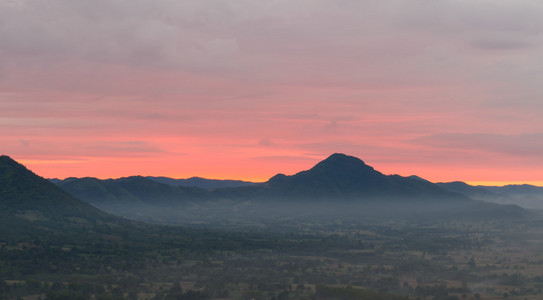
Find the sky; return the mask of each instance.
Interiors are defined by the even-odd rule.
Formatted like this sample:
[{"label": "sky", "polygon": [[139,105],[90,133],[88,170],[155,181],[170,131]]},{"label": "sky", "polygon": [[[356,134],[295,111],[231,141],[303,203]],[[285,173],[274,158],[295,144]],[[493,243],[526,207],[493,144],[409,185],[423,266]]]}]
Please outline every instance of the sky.
[{"label": "sky", "polygon": [[543,183],[543,2],[538,0],[277,0],[262,1],[246,0],[185,0],[0,0],[0,152],[17,160],[41,176],[49,178],[83,177],[114,178],[133,175],[164,176],[183,178],[194,176],[265,181],[277,173],[292,174],[310,167],[335,152],[356,156],[385,174],[417,175],[435,182],[460,180],[475,184]]}]

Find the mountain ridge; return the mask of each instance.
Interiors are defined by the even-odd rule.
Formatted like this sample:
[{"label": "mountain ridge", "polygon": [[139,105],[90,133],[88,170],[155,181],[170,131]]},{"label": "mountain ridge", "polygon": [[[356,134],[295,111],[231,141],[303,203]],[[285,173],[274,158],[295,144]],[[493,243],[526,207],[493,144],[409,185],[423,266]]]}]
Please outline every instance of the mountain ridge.
[{"label": "mountain ridge", "polygon": [[[395,175],[384,175],[358,158],[338,153],[331,155],[311,168],[292,175],[277,174],[264,183],[256,183],[248,186],[205,189],[196,187],[174,186],[153,181],[147,177],[135,176],[109,180],[87,179],[72,180],[59,185],[69,193],[109,212],[140,220],[151,220],[159,222],[184,222],[188,220],[195,222],[214,222],[214,220],[242,219],[251,216],[266,218],[276,215],[287,214],[291,217],[318,215],[344,215],[374,217],[379,215],[385,217],[402,216],[410,214],[418,217],[439,216],[456,217],[460,215],[476,218],[487,216],[520,217],[526,213],[522,209],[475,201],[462,194],[447,190],[427,181]],[[92,187],[85,181],[89,181],[96,186]]]},{"label": "mountain ridge", "polygon": [[196,187],[206,189],[236,187],[249,186],[262,183],[263,182],[253,182],[244,180],[224,179],[218,179],[206,178],[195,176],[183,179],[173,178],[162,176],[147,176],[135,175],[133,176],[129,176],[112,179],[100,179],[93,177],[69,177],[64,179],[54,178],[49,178],[48,180],[53,183],[58,185],[62,185],[72,181],[87,178],[93,178],[99,180],[114,180],[133,177],[144,177],[156,182],[173,186],[192,187]]},{"label": "mountain ridge", "polygon": [[515,204],[528,209],[543,209],[543,187],[540,187],[526,184],[520,185],[490,186],[483,186],[481,185],[473,186],[461,181],[457,181],[453,182],[438,182],[437,185],[448,190],[464,194],[476,200],[485,201],[500,204]]},{"label": "mountain ridge", "polygon": [[431,183],[397,175],[385,175],[366,164],[359,158],[339,153],[334,153],[308,170],[302,171],[290,176],[279,174],[271,178],[267,183],[272,188],[279,189],[282,196],[299,196],[303,194],[310,197],[341,197],[354,198],[362,196],[412,197],[423,196],[436,196],[456,198],[464,198],[464,196],[449,192]]}]

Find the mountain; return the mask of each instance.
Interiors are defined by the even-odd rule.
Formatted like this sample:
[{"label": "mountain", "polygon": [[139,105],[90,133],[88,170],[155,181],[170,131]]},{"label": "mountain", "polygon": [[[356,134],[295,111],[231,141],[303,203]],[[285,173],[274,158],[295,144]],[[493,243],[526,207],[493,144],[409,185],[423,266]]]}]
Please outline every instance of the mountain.
[{"label": "mountain", "polygon": [[198,177],[193,177],[185,179],[176,179],[165,177],[158,177],[148,176],[147,178],[160,183],[176,186],[193,187],[197,187],[207,189],[222,188],[237,187],[250,186],[256,184],[253,182],[244,181],[238,180],[227,180],[209,179]]},{"label": "mountain", "polygon": [[495,186],[474,186],[466,184],[467,183],[456,181],[458,182],[436,183],[439,186],[453,192],[461,193],[473,199],[502,204],[513,204],[518,205],[524,208],[533,209],[543,209],[543,187],[541,187],[530,185],[517,185]]},{"label": "mountain", "polygon": [[151,178],[138,176],[115,179],[101,180],[94,178],[71,179],[57,183],[62,188],[72,194],[92,204],[100,207],[107,203],[132,204],[167,204],[176,205],[196,201],[215,199],[268,199],[292,201],[299,199],[317,200],[336,199],[359,199],[378,197],[429,198],[468,200],[465,196],[447,191],[429,182],[393,175],[385,175],[368,166],[361,160],[355,157],[342,154],[333,154],[310,169],[290,176],[278,174],[265,183],[254,183],[240,187],[215,188],[209,191],[196,187],[175,186],[158,182]]},{"label": "mountain", "polygon": [[77,197],[84,197],[87,202],[97,206],[113,202],[117,202],[121,204],[179,204],[179,200],[188,198],[193,199],[201,198],[205,191],[199,188],[183,187],[178,187],[167,184],[157,182],[148,178],[140,176],[133,176],[116,179],[101,180],[89,177],[77,179],[59,183],[58,185],[71,194]]},{"label": "mountain", "polygon": [[444,189],[436,184],[417,178],[394,175],[385,175],[355,157],[337,153],[323,160],[310,169],[293,175],[277,174],[264,183],[251,184],[247,186],[206,189],[195,187],[174,186],[157,182],[149,178],[138,176],[115,179],[101,180],[94,178],[82,178],[60,182],[59,186],[73,195],[109,212],[134,219],[164,223],[190,223],[227,222],[245,220],[249,218],[300,217],[349,215],[355,217],[390,217],[409,214],[419,216],[469,216],[477,218],[486,217],[520,217],[526,212],[516,206],[502,206],[473,200],[462,194]]},{"label": "mountain", "polygon": [[[67,193],[49,181],[38,176],[7,156],[0,156],[0,299],[124,299],[121,293],[105,297],[105,284],[126,285],[137,285],[141,282],[162,282],[172,274],[185,267],[181,265],[187,259],[198,261],[211,255],[216,251],[253,251],[276,246],[275,241],[264,235],[195,229],[178,226],[160,226],[132,221],[105,213]],[[145,178],[121,179],[121,183],[139,185],[146,190],[158,184]],[[145,276],[145,280],[135,281],[136,276]],[[86,183],[96,184],[96,180],[85,180]],[[138,299],[136,295],[129,299]],[[13,285],[7,282],[18,283]]]},{"label": "mountain", "polygon": [[[118,261],[126,260],[125,253],[119,249],[131,249],[132,254],[149,249],[164,249],[169,248],[186,251],[196,251],[200,252],[204,249],[218,249],[229,246],[240,241],[239,236],[235,237],[235,241],[221,241],[218,237],[225,237],[225,232],[203,231],[191,228],[164,226],[158,226],[129,220],[105,212],[73,196],[48,180],[42,178],[7,156],[0,156],[0,250],[6,250],[1,253],[5,255],[7,250],[16,249],[22,243],[36,250],[34,255],[46,255],[38,260],[51,259],[51,262],[64,259],[68,256],[84,256],[91,261],[95,254],[104,255],[104,260],[119,256]],[[86,195],[98,198],[102,195],[110,197],[107,201],[115,202],[120,200],[125,201],[123,206],[139,208],[133,211],[132,218],[146,221],[161,222],[160,217],[149,218],[148,213],[153,214],[157,210],[170,212],[175,219],[179,217],[180,209],[164,209],[153,202],[160,195],[167,197],[178,188],[158,183],[142,177],[131,177],[114,180],[101,180],[90,178],[71,180],[65,184],[79,182],[80,187],[86,187]],[[130,202],[136,199],[144,199],[149,204],[138,206]],[[187,190],[204,191],[195,187]],[[0,276],[5,269],[3,265],[0,269]],[[48,255],[56,255],[53,260]],[[181,192],[188,192],[185,187]],[[65,250],[75,248],[77,251]],[[58,256],[55,251],[62,252]],[[194,193],[191,198],[197,198]]]},{"label": "mountain", "polygon": [[0,206],[2,209],[0,213],[6,214],[16,212],[20,214],[24,214],[33,211],[49,218],[58,219],[68,217],[78,217],[88,219],[109,219],[113,217],[72,196],[48,181],[36,175],[23,166],[7,156],[4,155],[0,157]]},{"label": "mountain", "polygon": [[437,185],[418,177],[404,177],[397,175],[385,175],[366,164],[358,158],[343,154],[337,153],[330,156],[310,169],[290,176],[279,174],[271,178],[266,184],[268,197],[278,199],[291,203],[308,202],[329,214],[353,215],[383,218],[397,217],[436,218],[516,218],[526,216],[527,212],[515,205],[506,206],[474,200],[458,192],[447,190]]},{"label": "mountain", "polygon": [[124,224],[125,220],[108,214],[74,197],[47,180],[36,175],[23,166],[7,156],[0,156],[0,240],[9,240],[22,239],[31,237],[40,239],[55,236],[69,235],[76,236],[80,230],[87,230],[103,224]]},{"label": "mountain", "polygon": [[162,218],[156,218],[157,214],[163,216],[168,215],[168,218],[178,218],[176,211],[187,207],[195,205],[195,202],[201,202],[209,198],[209,193],[207,190],[195,187],[189,187],[175,186],[158,182],[142,176],[133,176],[123,178],[102,180],[95,178],[80,178],[62,181],[56,184],[68,193],[91,204],[96,207],[113,214],[143,221],[156,221]]},{"label": "mountain", "polygon": [[447,191],[429,182],[396,175],[385,175],[379,172],[356,157],[336,153],[323,160],[310,169],[291,176],[279,174],[271,178],[267,183],[273,195],[289,198],[336,199],[387,198],[395,197],[408,198],[430,198],[468,200],[465,196]]},{"label": "mountain", "polygon": [[441,182],[435,184],[447,190],[463,194],[473,199],[486,200],[505,196],[500,193],[495,193],[484,187],[480,186],[473,186],[460,181],[453,182],[449,182],[445,183]]},{"label": "mountain", "polygon": [[511,195],[517,196],[526,195],[538,196],[543,195],[543,187],[535,186],[533,185],[524,184],[520,185],[516,185],[494,186],[479,186],[493,192],[501,193],[505,193]]}]

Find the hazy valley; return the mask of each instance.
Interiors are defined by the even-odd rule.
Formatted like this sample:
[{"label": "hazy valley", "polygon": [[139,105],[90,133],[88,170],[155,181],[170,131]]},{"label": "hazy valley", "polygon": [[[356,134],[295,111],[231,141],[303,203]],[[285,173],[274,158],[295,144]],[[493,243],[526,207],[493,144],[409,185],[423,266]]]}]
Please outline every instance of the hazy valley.
[{"label": "hazy valley", "polygon": [[[283,218],[294,218],[300,220],[319,218],[365,219],[380,220],[393,218],[410,219],[441,219],[515,218],[529,213],[516,206],[502,206],[470,199],[468,194],[447,184],[435,184],[417,178],[382,174],[357,158],[341,154],[335,154],[310,169],[291,176],[280,174],[263,183],[255,183],[228,181],[198,180],[199,184],[186,184],[186,180],[176,180],[185,184],[173,184],[175,180],[150,178],[138,176],[116,179],[101,180],[94,178],[72,178],[55,182],[64,190],[82,200],[111,213],[137,220],[171,224],[204,224],[221,226],[273,222]],[[487,200],[491,197],[472,197],[477,200]],[[497,200],[504,196],[490,192]]]},{"label": "hazy valley", "polygon": [[[334,154],[308,170],[290,176],[279,174],[264,183],[194,179],[190,182],[165,178],[130,177],[117,179],[75,178],[48,181],[36,175],[5,155],[0,158],[0,197],[1,213],[0,258],[0,299],[227,299],[539,299],[543,294],[543,217],[535,210],[542,188],[530,186],[475,187],[460,183],[432,183],[419,178],[382,174],[355,157],[339,154]],[[531,199],[533,205],[512,205],[516,199]]]}]

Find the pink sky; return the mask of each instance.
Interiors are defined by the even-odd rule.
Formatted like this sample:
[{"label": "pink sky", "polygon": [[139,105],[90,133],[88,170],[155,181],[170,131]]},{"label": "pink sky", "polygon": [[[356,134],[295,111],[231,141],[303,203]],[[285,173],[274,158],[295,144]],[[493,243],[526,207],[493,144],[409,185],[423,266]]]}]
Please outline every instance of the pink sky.
[{"label": "pink sky", "polygon": [[279,172],[290,174],[306,169],[335,152],[357,156],[385,174],[418,175],[432,181],[460,180],[475,183],[530,183],[543,185],[543,13],[543,3],[529,0],[431,1],[396,0],[384,1],[251,1],[216,1],[52,0],[48,1],[0,0],[0,149],[43,177],[92,176],[106,179],[134,175],[157,175],[184,178],[194,176],[264,181]]}]

